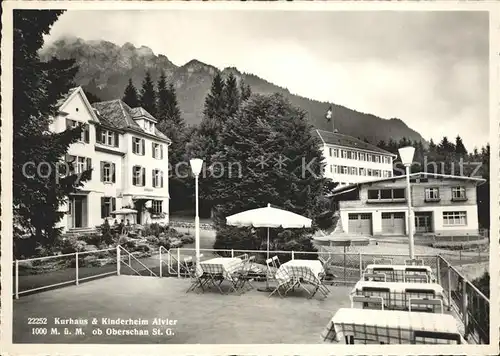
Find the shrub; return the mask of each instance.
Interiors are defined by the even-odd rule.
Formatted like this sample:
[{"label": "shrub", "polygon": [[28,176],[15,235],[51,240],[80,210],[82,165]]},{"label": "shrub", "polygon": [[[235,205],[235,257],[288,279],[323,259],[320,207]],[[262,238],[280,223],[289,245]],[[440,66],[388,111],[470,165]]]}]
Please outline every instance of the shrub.
[{"label": "shrub", "polygon": [[183,244],[188,244],[193,243],[195,239],[194,238],[193,236],[186,234],[185,235],[181,237],[181,240]]},{"label": "shrub", "polygon": [[100,242],[96,244],[97,246],[103,243],[107,245],[109,245],[113,243],[113,235],[111,227],[108,221],[108,219],[105,219],[104,223],[103,223],[100,228],[101,236]]},{"label": "shrub", "polygon": [[168,228],[157,223],[153,223],[143,227],[142,234],[145,236],[152,236],[159,237],[161,233],[165,232]]}]

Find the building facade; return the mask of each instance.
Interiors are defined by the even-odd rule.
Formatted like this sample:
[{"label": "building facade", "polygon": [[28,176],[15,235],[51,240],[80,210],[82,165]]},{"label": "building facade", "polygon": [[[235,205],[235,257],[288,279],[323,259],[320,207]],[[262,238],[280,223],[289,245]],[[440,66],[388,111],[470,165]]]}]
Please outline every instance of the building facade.
[{"label": "building facade", "polygon": [[137,215],[127,217],[131,223],[156,223],[167,224],[169,220],[168,159],[169,139],[156,129],[156,119],[142,108],[130,108],[120,100],[95,103],[90,105],[82,89],[78,87],[73,89],[61,102],[59,112],[51,126],[52,132],[62,132],[67,128],[83,124],[84,128],[81,139],[69,147],[65,161],[74,167],[77,174],[92,167],[92,176],[78,192],[68,197],[68,201],[59,208],[66,214],[58,225],[65,230],[92,229],[102,224],[106,218],[111,224],[116,219],[120,220],[120,216],[112,215],[113,211],[125,208],[137,210]]},{"label": "building facade", "polygon": [[316,129],[315,131],[321,142],[321,149],[323,154],[325,166],[324,175],[327,178],[339,183],[339,187],[362,182],[378,178],[387,178],[393,176],[393,159],[397,156],[391,153],[351,136],[341,134],[337,132],[330,132]]},{"label": "building facade", "polygon": [[[431,234],[437,236],[479,235],[479,231],[476,195],[476,187],[486,181],[484,179],[471,177],[453,176],[425,173],[410,174],[412,206],[414,229],[415,234]],[[408,208],[407,201],[406,175],[389,178],[369,181],[341,188],[336,193],[335,198],[338,203],[342,227],[344,232],[355,235],[373,236],[396,235],[402,236],[408,234],[407,219]]]}]

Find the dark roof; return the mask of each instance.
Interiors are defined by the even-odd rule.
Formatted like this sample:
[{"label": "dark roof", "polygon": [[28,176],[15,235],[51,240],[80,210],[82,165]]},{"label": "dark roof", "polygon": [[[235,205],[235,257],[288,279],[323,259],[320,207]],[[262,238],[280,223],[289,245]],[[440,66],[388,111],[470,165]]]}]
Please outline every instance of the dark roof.
[{"label": "dark roof", "polygon": [[131,114],[134,119],[138,119],[141,117],[145,117],[156,122],[158,121],[147,111],[141,107],[138,107],[136,108],[131,109]]},{"label": "dark roof", "polygon": [[[105,125],[119,129],[128,129],[141,132],[147,135],[149,134],[140,127],[134,119],[143,116],[150,117],[156,121],[152,115],[142,108],[131,108],[120,99],[119,99],[109,101],[92,103],[92,105],[97,111],[97,115],[102,122]],[[169,140],[166,136],[157,129],[155,131],[155,136],[164,140]]]},{"label": "dark roof", "polygon": [[376,152],[387,155],[396,156],[396,155],[389,152],[369,143],[363,141],[357,138],[347,135],[316,129],[314,130],[318,136],[323,143],[333,145],[345,147],[354,148],[360,149],[368,151]]}]

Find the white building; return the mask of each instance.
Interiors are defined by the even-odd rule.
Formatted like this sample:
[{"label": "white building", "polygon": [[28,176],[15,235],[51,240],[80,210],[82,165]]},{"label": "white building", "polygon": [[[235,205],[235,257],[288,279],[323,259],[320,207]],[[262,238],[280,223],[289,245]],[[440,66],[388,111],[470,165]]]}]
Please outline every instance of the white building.
[{"label": "white building", "polygon": [[[452,236],[467,235],[476,236],[479,234],[476,186],[483,184],[485,180],[481,178],[462,176],[455,176],[427,173],[415,173],[410,175],[414,231],[416,235]],[[335,194],[335,199],[339,202],[339,206],[342,230],[347,234],[370,236],[397,235],[402,236],[408,234],[407,213],[407,190],[406,175],[374,180],[340,188]]]},{"label": "white building", "polygon": [[366,181],[378,178],[383,178],[392,177],[393,173],[393,159],[397,156],[378,147],[348,135],[316,129],[315,132],[321,141],[322,145],[321,149],[324,157],[325,169],[324,176],[334,181],[339,183],[339,187],[347,185]]},{"label": "white building", "polygon": [[61,103],[59,111],[51,126],[53,132],[62,132],[68,127],[81,123],[85,125],[80,142],[70,145],[65,161],[74,164],[78,173],[93,167],[92,176],[76,194],[71,195],[61,209],[67,214],[58,224],[66,230],[91,229],[102,224],[107,217],[111,223],[115,220],[111,215],[112,211],[126,207],[137,210],[136,223],[169,223],[168,153],[169,139],[155,128],[157,120],[142,108],[131,108],[120,100],[101,102],[90,105],[80,86],[71,90]]}]

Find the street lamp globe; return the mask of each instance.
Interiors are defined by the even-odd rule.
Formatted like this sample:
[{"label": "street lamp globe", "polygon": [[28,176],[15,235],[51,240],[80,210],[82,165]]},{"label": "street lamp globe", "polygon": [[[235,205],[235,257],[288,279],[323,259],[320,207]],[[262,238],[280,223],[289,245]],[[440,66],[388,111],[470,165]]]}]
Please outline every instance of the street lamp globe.
[{"label": "street lamp globe", "polygon": [[193,158],[195,159],[191,159],[190,162],[191,169],[194,175],[197,176],[200,174],[202,168],[203,162],[203,160],[198,158]]},{"label": "street lamp globe", "polygon": [[399,154],[401,158],[401,161],[404,166],[411,166],[413,160],[415,149],[415,148],[411,146],[407,146],[405,147],[399,148]]}]

